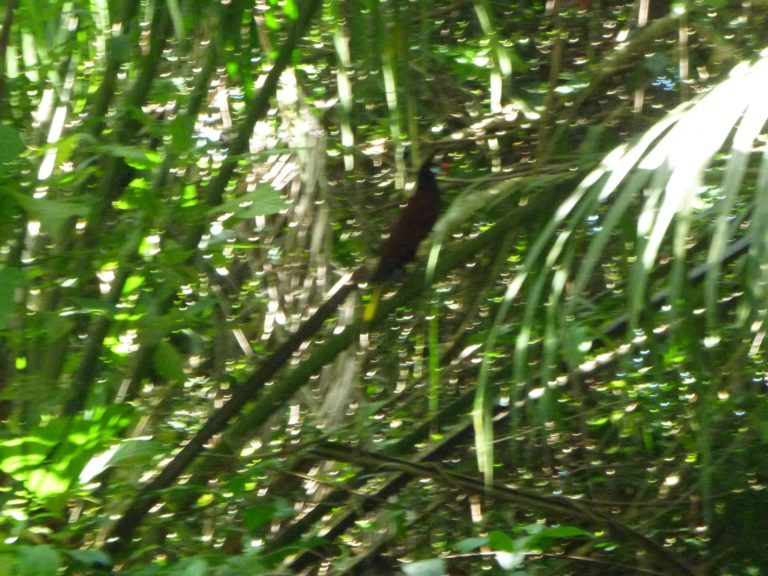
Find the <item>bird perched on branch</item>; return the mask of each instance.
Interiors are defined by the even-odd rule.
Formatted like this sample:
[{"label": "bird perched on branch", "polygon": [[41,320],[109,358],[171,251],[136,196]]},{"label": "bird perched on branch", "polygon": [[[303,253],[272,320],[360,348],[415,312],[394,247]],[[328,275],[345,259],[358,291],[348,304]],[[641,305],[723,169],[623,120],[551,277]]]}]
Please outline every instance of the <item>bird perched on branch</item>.
[{"label": "bird perched on branch", "polygon": [[398,219],[391,228],[389,236],[383,244],[379,252],[380,256],[377,266],[369,277],[369,282],[374,285],[374,291],[364,314],[364,319],[369,322],[374,316],[381,292],[380,284],[391,278],[393,274],[414,258],[419,245],[429,234],[438,218],[440,206],[440,193],[437,185],[436,174],[443,165],[439,167],[433,162],[435,158],[431,157],[421,165],[418,172],[415,192],[401,212]]}]

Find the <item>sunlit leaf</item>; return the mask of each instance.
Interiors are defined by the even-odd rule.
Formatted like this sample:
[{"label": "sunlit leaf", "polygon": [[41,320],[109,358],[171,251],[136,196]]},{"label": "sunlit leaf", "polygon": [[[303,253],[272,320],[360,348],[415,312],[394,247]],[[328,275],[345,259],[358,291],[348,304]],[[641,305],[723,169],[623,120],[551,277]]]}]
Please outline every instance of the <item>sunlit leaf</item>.
[{"label": "sunlit leaf", "polygon": [[123,290],[123,294],[126,295],[131,293],[135,291],[143,285],[145,281],[145,276],[138,276],[134,275],[129,277],[126,281]]},{"label": "sunlit leaf", "polygon": [[72,218],[86,216],[89,211],[89,207],[82,203],[66,200],[57,200],[45,198],[34,198],[21,194],[14,194],[14,198],[28,214],[31,219],[39,220],[43,225],[44,229],[52,235],[57,238],[62,234],[64,225],[68,223]]},{"label": "sunlit leaf", "polygon": [[34,437],[25,437],[0,441],[0,470],[12,476],[19,472],[24,472],[42,462],[50,449],[54,445],[54,441],[47,441],[43,439]]},{"label": "sunlit leaf", "polygon": [[275,15],[273,10],[267,10],[264,14],[264,19],[265,23],[269,29],[275,31],[280,29],[280,23],[277,19]]},{"label": "sunlit leaf", "polygon": [[118,445],[116,450],[111,455],[107,465],[118,466],[130,466],[145,462],[162,453],[163,449],[162,444],[153,440],[136,438],[123,441]]},{"label": "sunlit leaf", "polygon": [[116,157],[123,158],[128,165],[140,169],[144,169],[151,168],[158,164],[162,161],[162,156],[157,152],[148,148],[143,148],[132,146],[113,144],[100,146],[100,149],[107,154]]},{"label": "sunlit leaf", "polygon": [[113,446],[106,451],[93,457],[83,469],[79,476],[80,482],[87,483],[111,466],[133,466],[149,461],[162,452],[163,448],[161,444],[152,440],[138,438],[123,441],[119,444]]},{"label": "sunlit leaf", "polygon": [[[1,118],[27,144],[7,155],[7,130],[0,130],[0,460],[5,491],[0,491],[0,576],[19,574],[19,544],[47,544],[59,556],[56,574],[89,574],[113,569],[100,547],[119,549],[115,571],[145,576],[400,572],[420,574],[649,573],[690,575],[678,557],[726,574],[757,574],[766,565],[761,527],[763,480],[767,475],[765,387],[768,308],[768,150],[766,132],[763,7],[713,0],[652,6],[647,15],[631,3],[513,4],[481,0],[465,3],[266,0],[262,2],[23,1],[4,24]],[[411,169],[433,151],[450,154],[456,169],[440,176],[441,221],[401,274],[384,287],[378,324],[359,320],[361,265],[375,259],[386,228],[414,184]],[[473,450],[467,412],[474,399],[475,452],[492,499],[466,484]],[[732,85],[697,113],[719,84]],[[716,333],[706,332],[706,313],[719,322]],[[729,514],[728,502],[735,493],[745,500]],[[645,508],[643,496],[664,504]]]},{"label": "sunlit leaf", "polygon": [[[131,422],[132,408],[125,404],[94,408],[76,417],[54,419],[32,431],[26,436],[0,441],[0,468],[23,484],[40,499],[55,498],[65,493],[76,484],[81,473],[91,459],[113,441],[115,435],[122,430]],[[45,460],[49,460],[44,467],[36,467]]]},{"label": "sunlit leaf", "polygon": [[283,5],[283,11],[289,19],[294,20],[298,17],[298,8],[295,0],[286,0]]},{"label": "sunlit leaf", "polygon": [[64,494],[71,487],[72,478],[67,477],[51,469],[40,469],[33,470],[26,476],[25,483],[26,487],[40,499],[46,499]]}]

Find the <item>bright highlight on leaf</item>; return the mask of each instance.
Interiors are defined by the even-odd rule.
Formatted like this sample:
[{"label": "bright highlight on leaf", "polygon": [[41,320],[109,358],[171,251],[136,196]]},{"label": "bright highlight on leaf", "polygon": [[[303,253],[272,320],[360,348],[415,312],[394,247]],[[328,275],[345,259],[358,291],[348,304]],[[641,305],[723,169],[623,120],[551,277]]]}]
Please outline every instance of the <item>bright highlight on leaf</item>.
[{"label": "bright highlight on leaf", "polygon": [[[8,0],[0,14],[0,423],[0,575],[50,576],[115,572],[130,575],[360,574],[675,575],[763,573],[766,559],[768,404],[768,80],[764,2],[540,2],[425,0],[157,0]],[[429,157],[453,164],[438,176],[442,196],[401,227],[387,227],[419,187],[418,167]],[[377,286],[377,313],[365,321],[375,253],[399,244],[407,265]],[[429,243],[410,253],[417,230],[409,225],[437,217]]]},{"label": "bright highlight on leaf", "polygon": [[222,214],[231,213],[233,218],[240,219],[246,219],[266,215],[274,214],[286,209],[288,205],[279,193],[271,187],[266,185],[259,185],[256,190],[247,193],[241,196],[228,201],[211,210],[211,214]]}]

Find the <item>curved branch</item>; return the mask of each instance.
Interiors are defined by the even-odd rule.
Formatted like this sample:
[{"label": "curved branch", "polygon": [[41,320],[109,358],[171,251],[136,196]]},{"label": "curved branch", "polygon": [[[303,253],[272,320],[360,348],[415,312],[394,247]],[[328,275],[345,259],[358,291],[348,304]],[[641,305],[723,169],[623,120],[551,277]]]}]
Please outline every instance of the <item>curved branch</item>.
[{"label": "curved branch", "polygon": [[530,491],[512,488],[496,484],[489,487],[482,480],[452,472],[435,463],[412,462],[372,452],[355,447],[333,443],[325,443],[313,449],[312,453],[319,458],[346,462],[372,470],[397,472],[399,476],[407,478],[428,478],[451,489],[460,489],[465,492],[487,497],[497,500],[549,511],[555,514],[574,518],[603,528],[618,536],[633,542],[650,556],[659,567],[664,567],[679,576],[696,576],[696,572],[689,566],[659,543],[609,516],[576,500],[561,496],[541,495]]}]

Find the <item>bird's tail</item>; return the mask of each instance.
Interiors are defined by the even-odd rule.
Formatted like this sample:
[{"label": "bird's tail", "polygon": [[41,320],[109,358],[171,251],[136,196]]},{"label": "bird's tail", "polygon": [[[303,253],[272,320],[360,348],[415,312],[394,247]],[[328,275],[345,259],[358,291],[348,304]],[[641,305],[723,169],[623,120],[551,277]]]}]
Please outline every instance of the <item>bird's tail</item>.
[{"label": "bird's tail", "polygon": [[365,322],[370,322],[374,317],[376,313],[377,308],[382,292],[382,286],[374,286],[370,299],[365,308],[363,317]]}]

